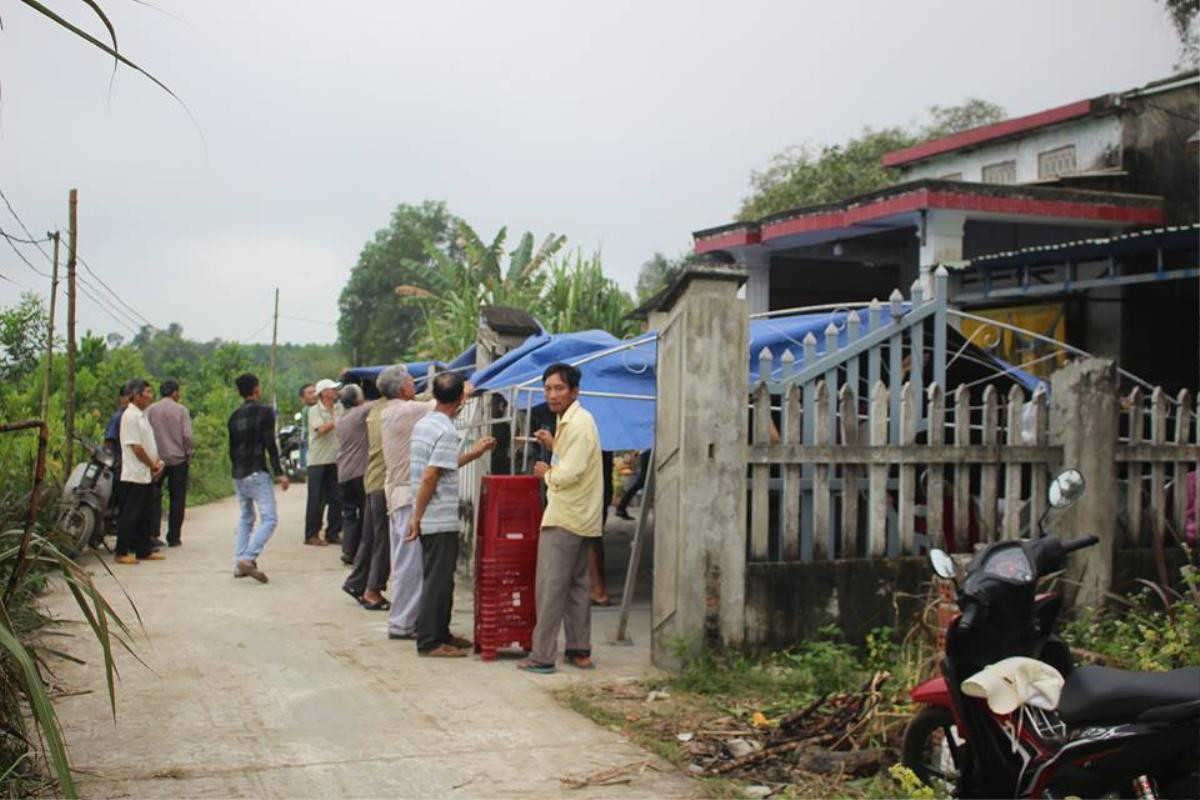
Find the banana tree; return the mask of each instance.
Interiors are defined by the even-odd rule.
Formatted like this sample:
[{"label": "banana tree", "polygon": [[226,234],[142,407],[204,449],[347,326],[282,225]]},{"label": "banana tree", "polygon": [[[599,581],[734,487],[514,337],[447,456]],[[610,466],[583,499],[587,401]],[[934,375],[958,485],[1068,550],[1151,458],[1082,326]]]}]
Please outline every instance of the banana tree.
[{"label": "banana tree", "polygon": [[526,232],[514,250],[506,251],[508,228],[502,227],[490,242],[485,242],[467,223],[461,223],[455,257],[426,242],[425,251],[434,265],[424,287],[405,285],[395,288],[399,301],[419,305],[425,319],[425,331],[418,346],[418,355],[424,358],[451,359],[475,341],[480,305],[506,305],[537,314],[546,278],[541,268],[564,246],[567,237],[549,234],[535,250],[533,233]]}]

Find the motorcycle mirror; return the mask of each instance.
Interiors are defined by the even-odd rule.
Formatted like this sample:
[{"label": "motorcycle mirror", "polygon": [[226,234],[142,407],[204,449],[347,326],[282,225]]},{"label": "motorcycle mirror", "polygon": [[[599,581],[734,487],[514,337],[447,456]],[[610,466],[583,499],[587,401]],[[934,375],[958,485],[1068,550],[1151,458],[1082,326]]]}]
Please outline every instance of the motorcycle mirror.
[{"label": "motorcycle mirror", "polygon": [[1068,507],[1084,494],[1086,483],[1084,477],[1077,469],[1071,468],[1059,473],[1050,484],[1048,491],[1048,500],[1051,507],[1061,509]]},{"label": "motorcycle mirror", "polygon": [[929,551],[928,557],[931,567],[936,575],[944,579],[953,580],[957,577],[957,572],[953,561],[949,555],[944,551],[935,547]]}]

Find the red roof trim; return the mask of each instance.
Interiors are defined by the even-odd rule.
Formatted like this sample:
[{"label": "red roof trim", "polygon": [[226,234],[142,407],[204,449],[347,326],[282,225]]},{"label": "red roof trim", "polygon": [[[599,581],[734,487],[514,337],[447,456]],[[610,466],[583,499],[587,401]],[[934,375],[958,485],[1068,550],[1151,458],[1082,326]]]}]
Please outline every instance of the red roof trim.
[{"label": "red roof trim", "polygon": [[881,160],[884,167],[896,167],[916,161],[922,160],[995,139],[1028,131],[1085,116],[1091,113],[1093,108],[1093,100],[1083,100],[1029,115],[1010,119],[972,129],[900,150],[884,154]]},{"label": "red roof trim", "polygon": [[695,241],[694,251],[698,254],[729,249],[735,247],[752,245],[760,243],[761,239],[760,232],[756,229],[740,229],[714,235]]},{"label": "red roof trim", "polygon": [[[1122,206],[1110,203],[1049,200],[921,189],[841,211],[824,212],[780,221],[764,225],[761,232],[761,241],[802,233],[839,229],[881,218],[928,208],[942,208],[989,213],[1104,221],[1126,224],[1161,224],[1164,218],[1162,208]],[[696,243],[696,252],[704,252],[723,248],[705,246],[710,239]]]}]

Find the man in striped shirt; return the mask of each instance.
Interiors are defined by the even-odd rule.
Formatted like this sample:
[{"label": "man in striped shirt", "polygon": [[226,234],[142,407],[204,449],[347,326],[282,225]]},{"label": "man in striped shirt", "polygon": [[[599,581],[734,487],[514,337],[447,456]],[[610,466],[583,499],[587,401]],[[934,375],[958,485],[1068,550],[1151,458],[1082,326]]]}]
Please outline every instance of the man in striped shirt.
[{"label": "man in striped shirt", "polygon": [[470,450],[459,454],[460,437],[452,421],[468,397],[463,378],[456,373],[448,372],[437,376],[433,383],[435,409],[413,426],[410,448],[410,473],[415,502],[405,541],[420,541],[423,561],[423,584],[417,623],[417,647],[420,655],[435,657],[466,657],[473,642],[452,634],[449,629],[453,601],[454,575],[459,549],[459,468],[477,459],[494,447],[496,440],[486,435]]}]

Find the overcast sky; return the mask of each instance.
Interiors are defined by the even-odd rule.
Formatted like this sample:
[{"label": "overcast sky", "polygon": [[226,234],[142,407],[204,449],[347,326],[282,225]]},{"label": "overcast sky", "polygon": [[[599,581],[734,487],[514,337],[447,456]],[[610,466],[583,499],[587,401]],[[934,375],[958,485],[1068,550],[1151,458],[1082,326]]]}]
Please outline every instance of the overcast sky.
[{"label": "overcast sky", "polygon": [[[322,342],[336,339],[337,297],[362,247],[399,203],[439,198],[487,238],[505,223],[512,232],[561,233],[587,252],[601,247],[607,274],[632,290],[640,264],[657,250],[676,254],[689,246],[691,231],[728,222],[747,193],[749,173],[790,144],[838,142],[863,128],[919,121],[930,104],[956,104],[972,94],[999,103],[1013,116],[1133,86],[1171,74],[1178,43],[1162,6],[1152,0],[828,2],[521,2],[246,0],[154,0],[156,9],[126,0],[103,0],[117,28],[121,51],[170,85],[195,116],[201,136],[182,107],[135,72],[121,68],[109,92],[111,61],[17,2],[4,3],[0,41],[0,186],[33,232],[66,227],[68,189],[79,188],[80,255],[133,309],[159,327],[178,321],[190,337],[269,341],[272,290],[280,285],[282,315],[283,341]],[[42,293],[47,283],[0,245],[0,274]],[[81,327],[130,333],[81,295]],[[51,5],[100,34],[78,0],[52,0]],[[0,304],[14,303],[21,287],[0,280]],[[15,220],[0,207],[0,228],[17,233]]]}]

